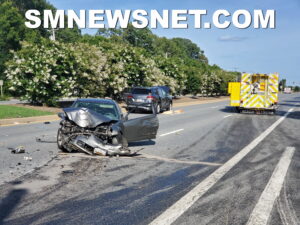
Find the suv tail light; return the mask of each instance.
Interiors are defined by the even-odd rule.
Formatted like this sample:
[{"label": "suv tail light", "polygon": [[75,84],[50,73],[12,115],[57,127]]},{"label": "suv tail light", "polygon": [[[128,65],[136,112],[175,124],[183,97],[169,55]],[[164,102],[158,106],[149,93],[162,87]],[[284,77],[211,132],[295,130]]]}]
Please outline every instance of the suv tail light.
[{"label": "suv tail light", "polygon": [[148,94],[147,99],[154,99],[154,96],[150,95],[149,96]]},{"label": "suv tail light", "polygon": [[132,95],[128,95],[127,98],[133,98],[133,96]]}]

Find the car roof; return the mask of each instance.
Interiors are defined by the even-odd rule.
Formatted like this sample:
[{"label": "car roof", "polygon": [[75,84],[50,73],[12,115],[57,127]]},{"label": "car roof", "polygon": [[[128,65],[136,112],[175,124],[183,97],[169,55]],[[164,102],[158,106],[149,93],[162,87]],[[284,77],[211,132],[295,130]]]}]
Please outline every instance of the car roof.
[{"label": "car roof", "polygon": [[152,87],[134,87],[131,89],[150,89],[154,87]]},{"label": "car roof", "polygon": [[78,99],[75,101],[86,102],[93,102],[97,103],[110,104],[116,104],[114,100],[110,99],[96,98],[80,98],[82,99]]},{"label": "car roof", "polygon": [[150,90],[151,89],[156,89],[161,87],[158,86],[155,86],[151,87],[133,87],[132,90],[135,89],[146,89]]}]

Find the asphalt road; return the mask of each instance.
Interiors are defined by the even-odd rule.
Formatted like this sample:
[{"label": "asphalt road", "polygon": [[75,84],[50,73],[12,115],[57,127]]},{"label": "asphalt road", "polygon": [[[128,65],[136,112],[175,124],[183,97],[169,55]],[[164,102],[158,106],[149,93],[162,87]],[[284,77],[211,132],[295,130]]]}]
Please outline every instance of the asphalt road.
[{"label": "asphalt road", "polygon": [[[261,115],[238,114],[226,106],[228,102],[215,103],[182,107],[177,109],[177,114],[159,114],[160,127],[157,140],[130,144],[133,150],[141,150],[139,156],[114,158],[92,157],[82,154],[61,154],[54,143],[58,123],[25,125],[10,127],[0,127],[0,184],[0,224],[151,224],[240,224],[294,224],[300,224],[300,176],[299,172],[300,146],[300,94],[280,95],[280,108],[275,116]],[[11,154],[6,147],[15,147],[22,144],[28,153],[17,155]],[[51,143],[39,143],[34,140],[37,136]],[[25,160],[24,156],[31,157],[33,160]]]}]

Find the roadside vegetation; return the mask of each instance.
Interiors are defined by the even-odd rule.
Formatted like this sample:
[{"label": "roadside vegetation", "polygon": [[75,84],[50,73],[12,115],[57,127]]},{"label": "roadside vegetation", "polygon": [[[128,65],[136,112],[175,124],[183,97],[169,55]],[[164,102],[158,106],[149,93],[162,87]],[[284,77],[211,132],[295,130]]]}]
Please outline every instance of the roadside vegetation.
[{"label": "roadside vegetation", "polygon": [[31,109],[23,107],[14,106],[8,105],[0,105],[0,119],[18,118],[29,117],[42,116],[51,115],[54,113],[43,111],[38,110],[34,109]]},{"label": "roadside vegetation", "polygon": [[5,80],[5,91],[11,95],[19,97],[35,104],[55,105],[58,99],[64,97],[101,97],[108,96],[118,100],[122,95],[123,90],[129,87],[138,86],[168,85],[171,89],[173,94],[214,95],[227,95],[227,82],[236,80],[239,72],[226,71],[216,65],[210,65],[202,49],[190,40],[181,38],[175,38],[169,39],[155,35],[148,29],[136,29],[131,25],[126,29],[99,29],[96,35],[82,35],[80,29],[61,29],[56,31],[56,41],[49,41],[50,32],[43,28],[32,30],[24,27],[24,14],[27,9],[50,9],[55,10],[55,8],[44,0],[5,0],[0,3],[0,78]]}]

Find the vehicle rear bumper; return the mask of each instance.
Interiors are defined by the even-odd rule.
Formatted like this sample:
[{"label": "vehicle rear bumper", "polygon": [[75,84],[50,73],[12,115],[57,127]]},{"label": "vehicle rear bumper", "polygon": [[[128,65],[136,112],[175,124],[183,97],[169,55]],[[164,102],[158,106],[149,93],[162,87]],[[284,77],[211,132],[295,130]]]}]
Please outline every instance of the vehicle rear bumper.
[{"label": "vehicle rear bumper", "polygon": [[149,111],[153,110],[152,109],[152,105],[150,104],[141,104],[143,105],[139,104],[131,104],[127,105],[127,108],[132,109],[134,108],[141,109]]}]

